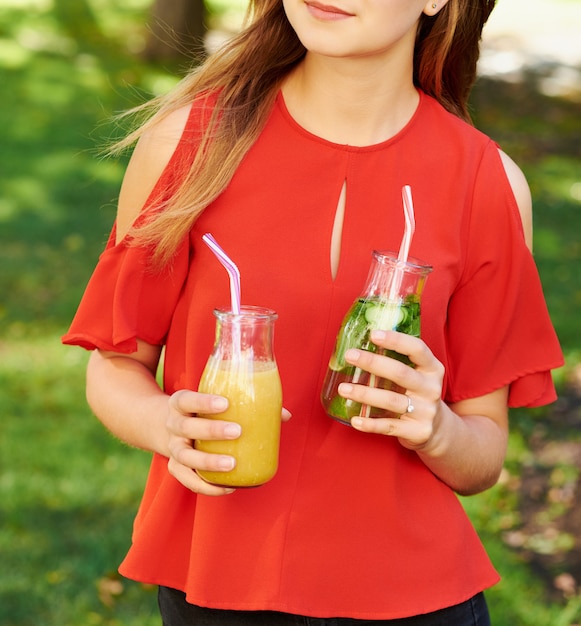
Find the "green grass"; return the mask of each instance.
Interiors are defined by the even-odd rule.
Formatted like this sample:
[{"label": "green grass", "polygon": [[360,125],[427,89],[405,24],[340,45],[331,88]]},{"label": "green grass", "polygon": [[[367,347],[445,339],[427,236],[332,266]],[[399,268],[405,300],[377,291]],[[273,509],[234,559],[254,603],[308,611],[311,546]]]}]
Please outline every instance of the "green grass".
[{"label": "green grass", "polygon": [[6,626],[75,625],[157,624],[154,592],[137,584],[120,580],[114,571],[126,549],[133,518],[147,470],[148,455],[128,448],[112,438],[88,412],[82,393],[86,355],[82,350],[60,347],[58,335],[50,333],[38,338],[5,340],[0,343],[0,405],[2,412],[2,435],[0,441],[0,551],[2,558],[0,581],[0,622]]},{"label": "green grass", "polygon": [[[0,79],[3,89],[0,123],[3,133],[0,161],[0,494],[0,623],[4,626],[72,626],[103,625],[146,626],[159,623],[154,589],[120,579],[114,571],[126,552],[150,457],[127,447],[112,438],[90,414],[84,399],[84,371],[87,354],[79,349],[60,346],[59,335],[65,331],[110,228],[125,160],[103,160],[96,154],[108,137],[120,132],[110,121],[113,114],[140,102],[144,95],[163,91],[176,80],[170,71],[144,64],[131,53],[142,42],[146,0],[119,3],[108,0],[72,3],[58,0],[54,12],[46,2],[11,0],[0,5]],[[577,312],[581,303],[581,252],[580,169],[578,103],[541,96],[532,79],[527,85],[503,85],[483,81],[474,93],[478,125],[501,142],[526,170],[536,199],[536,257],[553,318],[568,359],[568,366],[557,375],[562,386],[580,362]],[[518,493],[501,483],[491,491],[463,501],[504,580],[487,594],[496,626],[567,626],[581,621],[579,598],[559,602],[549,599],[544,582],[522,557],[503,543],[502,533],[519,525]],[[543,412],[520,412],[515,419],[506,468],[514,476],[530,458],[528,438],[535,424],[543,421]],[[93,8],[80,31],[71,8]]]}]

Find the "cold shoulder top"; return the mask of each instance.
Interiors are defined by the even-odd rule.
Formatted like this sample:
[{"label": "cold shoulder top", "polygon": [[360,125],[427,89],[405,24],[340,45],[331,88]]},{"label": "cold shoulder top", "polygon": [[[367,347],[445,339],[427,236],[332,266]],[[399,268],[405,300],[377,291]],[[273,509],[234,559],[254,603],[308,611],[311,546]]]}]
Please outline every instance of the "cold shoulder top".
[{"label": "cold shoulder top", "polygon": [[[164,385],[166,392],[196,388],[214,339],[213,308],[229,304],[229,277],[200,238],[210,231],[239,266],[242,278],[242,303],[271,307],[279,313],[274,346],[283,384],[284,404],[294,416],[283,425],[279,471],[269,484],[223,497],[196,496],[167,472],[167,459],[155,454],[134,527],[132,545],[119,570],[129,578],[184,590],[190,603],[225,609],[282,611],[318,617],[341,616],[363,619],[388,619],[420,614],[457,604],[497,582],[498,576],[455,494],[424,465],[417,455],[391,438],[358,432],[327,417],[318,397],[340,321],[364,284],[373,250],[398,250],[404,227],[401,188],[408,183],[413,191],[417,227],[409,253],[434,266],[423,295],[422,337],[446,369],[444,399],[449,403],[480,396],[510,384],[510,406],[537,406],[555,399],[550,370],[562,364],[562,356],[546,307],[534,261],[525,244],[519,212],[494,141],[446,111],[434,100],[422,93],[417,110],[403,130],[386,142],[365,147],[333,144],[306,131],[292,119],[280,94],[264,129],[224,192],[204,211],[180,247],[171,266],[158,273],[149,269],[147,249],[116,242],[114,230],[93,274],[64,343],[131,354],[138,339],[165,346]],[[194,104],[182,138],[149,200],[169,194],[193,157],[204,107]],[[347,195],[339,266],[334,279],[331,274],[329,250],[338,197],[345,182]]]}]

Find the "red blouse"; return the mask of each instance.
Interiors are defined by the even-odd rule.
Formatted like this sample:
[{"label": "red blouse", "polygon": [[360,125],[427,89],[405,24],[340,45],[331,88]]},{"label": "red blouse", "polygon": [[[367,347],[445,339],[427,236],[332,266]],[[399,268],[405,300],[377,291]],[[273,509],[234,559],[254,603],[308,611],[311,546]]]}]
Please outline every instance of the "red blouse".
[{"label": "red blouse", "polygon": [[[242,303],[266,306],[279,312],[274,346],[283,383],[284,403],[294,417],[283,425],[279,472],[269,484],[223,497],[195,496],[167,473],[167,459],[155,454],[134,529],[133,544],[119,571],[130,578],[185,590],[189,601],[216,609],[275,610],[314,616],[343,616],[364,619],[389,619],[429,612],[458,603],[497,582],[498,577],[454,493],[411,452],[391,438],[358,432],[325,416],[318,396],[340,321],[363,285],[374,249],[398,249],[404,227],[401,190],[406,183],[412,186],[417,226],[410,253],[434,266],[424,293],[422,337],[446,368],[444,399],[449,402],[480,396],[510,383],[510,406],[536,406],[555,400],[550,369],[562,365],[562,355],[547,312],[536,268],[524,241],[518,210],[495,143],[423,94],[416,113],[404,129],[389,141],[367,147],[340,146],[308,133],[291,118],[280,95],[265,128],[224,193],[201,215],[170,268],[156,275],[147,268],[147,251],[111,240],[102,254],[64,343],[129,353],[136,349],[136,338],[166,346],[164,381],[166,392],[196,387],[214,338],[213,308],[230,303],[227,274],[200,238],[210,231],[241,268]],[[151,197],[167,194],[193,155],[201,111],[194,106],[182,139]],[[340,265],[335,279],[330,274],[329,247],[339,193],[346,180],[347,194]]]}]

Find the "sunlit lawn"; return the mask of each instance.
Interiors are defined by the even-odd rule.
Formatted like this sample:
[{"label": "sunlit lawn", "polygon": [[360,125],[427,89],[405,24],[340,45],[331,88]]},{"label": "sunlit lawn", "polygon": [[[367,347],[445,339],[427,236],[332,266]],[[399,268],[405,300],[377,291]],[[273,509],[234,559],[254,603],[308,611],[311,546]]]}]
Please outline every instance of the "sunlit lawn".
[{"label": "sunlit lawn", "polygon": [[[123,45],[100,54],[72,38],[42,3],[12,2],[0,6],[0,79],[2,86],[0,176],[0,623],[5,626],[157,625],[155,590],[120,579],[114,571],[126,551],[148,464],[148,455],[119,444],[92,418],[84,400],[84,368],[87,356],[81,349],[60,347],[59,342],[102,247],[114,213],[114,203],[125,162],[100,159],[95,152],[116,129],[108,122],[112,114],[140,101],[141,94],[163,90],[175,80],[170,73],[122,56]],[[544,283],[550,308],[570,363],[557,377],[560,385],[579,363],[578,314],[581,301],[580,257],[581,208],[579,195],[581,157],[565,138],[580,132],[580,116],[566,116],[567,103],[554,103],[564,117],[560,124],[542,121],[545,101],[526,119],[494,101],[483,88],[477,99],[488,111],[477,120],[487,131],[513,146],[531,181],[536,199],[536,257]],[[485,494],[464,501],[504,580],[488,594],[496,626],[567,626],[581,620],[578,598],[558,605],[547,600],[543,583],[518,556],[503,543],[501,534],[518,520],[516,494],[501,484]],[[141,35],[134,23],[146,2],[123,3],[123,11],[111,0],[94,1],[105,32],[113,32],[121,23],[136,43]],[[527,441],[520,427],[512,435],[508,466],[514,473],[527,455]],[[563,134],[562,151],[547,150],[540,139],[551,133]],[[519,421],[543,418],[525,414]]]}]

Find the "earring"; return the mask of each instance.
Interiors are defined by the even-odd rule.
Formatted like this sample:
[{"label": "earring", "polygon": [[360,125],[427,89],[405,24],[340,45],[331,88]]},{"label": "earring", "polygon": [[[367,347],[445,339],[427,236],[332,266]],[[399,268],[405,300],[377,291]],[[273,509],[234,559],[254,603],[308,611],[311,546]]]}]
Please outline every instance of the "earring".
[{"label": "earring", "polygon": [[436,3],[432,3],[432,9],[436,9],[437,8],[437,4]]}]

